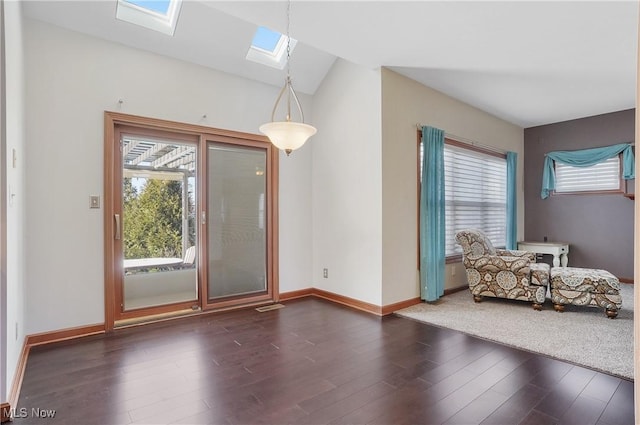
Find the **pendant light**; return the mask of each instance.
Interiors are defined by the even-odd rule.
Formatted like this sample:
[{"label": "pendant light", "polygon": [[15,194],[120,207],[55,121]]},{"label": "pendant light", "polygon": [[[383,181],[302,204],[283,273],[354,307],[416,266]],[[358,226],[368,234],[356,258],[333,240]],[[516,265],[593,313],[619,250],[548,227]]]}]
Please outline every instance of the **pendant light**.
[{"label": "pendant light", "polygon": [[[272,111],[271,122],[263,124],[259,127],[259,131],[266,135],[274,146],[286,152],[287,156],[294,150],[299,148],[312,136],[317,132],[316,128],[310,125],[304,123],[304,115],[298,98],[293,88],[290,76],[290,11],[291,1],[287,1],[287,29],[286,40],[287,44],[286,49],[287,56],[286,65],[286,77],[285,84],[281,90],[277,98]],[[275,121],[275,116],[277,108],[280,102],[286,93],[286,114],[285,121]],[[292,121],[291,108],[292,98],[297,108],[301,122]]]}]

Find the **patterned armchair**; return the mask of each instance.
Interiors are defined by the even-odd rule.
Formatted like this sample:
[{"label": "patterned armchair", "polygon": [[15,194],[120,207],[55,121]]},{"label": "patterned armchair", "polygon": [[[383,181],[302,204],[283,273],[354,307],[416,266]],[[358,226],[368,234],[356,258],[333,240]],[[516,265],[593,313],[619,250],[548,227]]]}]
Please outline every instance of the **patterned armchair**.
[{"label": "patterned armchair", "polygon": [[543,263],[536,263],[536,257],[534,253],[525,251],[495,249],[490,241],[483,232],[473,229],[468,229],[456,233],[456,240],[463,250],[463,262],[466,270],[469,287],[475,302],[481,302],[484,296],[531,301],[535,310],[541,310],[545,300],[549,277],[550,265]]}]

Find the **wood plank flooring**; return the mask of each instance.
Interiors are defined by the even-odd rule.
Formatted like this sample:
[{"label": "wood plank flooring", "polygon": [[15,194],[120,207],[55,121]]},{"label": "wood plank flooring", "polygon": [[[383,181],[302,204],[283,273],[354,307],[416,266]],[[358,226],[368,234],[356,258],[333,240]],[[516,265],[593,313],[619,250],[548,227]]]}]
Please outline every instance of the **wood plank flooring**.
[{"label": "wood plank flooring", "polygon": [[[108,335],[101,335],[32,348],[27,365],[18,407],[26,414],[14,424],[298,424],[579,424],[620,425],[633,424],[633,382],[448,330],[393,316],[381,318],[317,299],[289,301],[283,309],[260,313],[253,309],[192,317],[115,331]],[[54,418],[35,418],[33,409],[55,410]]]}]

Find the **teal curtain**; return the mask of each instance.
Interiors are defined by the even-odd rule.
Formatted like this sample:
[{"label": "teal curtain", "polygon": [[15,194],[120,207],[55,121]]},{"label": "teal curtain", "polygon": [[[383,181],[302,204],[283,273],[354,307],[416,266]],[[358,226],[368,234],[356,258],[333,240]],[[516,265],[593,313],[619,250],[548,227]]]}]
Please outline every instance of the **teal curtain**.
[{"label": "teal curtain", "polygon": [[513,250],[517,249],[517,203],[516,182],[517,160],[517,153],[513,152],[507,152],[506,158],[507,166],[507,185],[506,214],[506,249]]},{"label": "teal curtain", "polygon": [[428,301],[435,301],[444,294],[445,258],[445,199],[444,176],[444,131],[436,128],[425,126],[422,131],[423,158],[422,169],[420,208],[420,285],[421,299]]},{"label": "teal curtain", "polygon": [[605,147],[571,151],[556,151],[546,154],[544,162],[541,197],[545,200],[555,188],[555,182],[554,161],[570,165],[576,167],[587,167],[604,161],[623,152],[623,179],[631,179],[635,178],[635,162],[632,145],[628,143],[624,143]]}]

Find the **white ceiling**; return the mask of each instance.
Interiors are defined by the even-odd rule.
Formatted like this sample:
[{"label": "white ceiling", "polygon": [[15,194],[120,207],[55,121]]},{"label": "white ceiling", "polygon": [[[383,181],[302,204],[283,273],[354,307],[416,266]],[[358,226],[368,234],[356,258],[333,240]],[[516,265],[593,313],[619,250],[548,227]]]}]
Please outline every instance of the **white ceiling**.
[{"label": "white ceiling", "polygon": [[[313,95],[337,56],[369,68],[386,67],[522,127],[528,127],[626,109],[635,108],[638,1],[586,1],[500,1],[318,1],[294,0],[291,7],[291,36],[299,40],[292,57],[291,72],[296,90]],[[248,61],[244,58],[257,26],[262,25],[282,32],[286,31],[286,3],[282,1],[206,1],[184,0],[174,38],[115,20],[115,0],[105,1],[27,1],[22,4],[27,16],[130,46],[162,54],[279,86],[284,82],[284,72]]]}]

